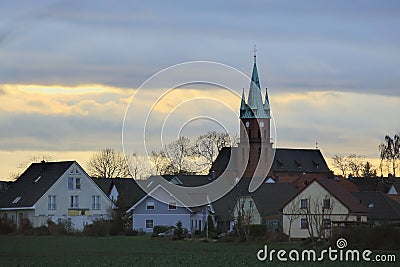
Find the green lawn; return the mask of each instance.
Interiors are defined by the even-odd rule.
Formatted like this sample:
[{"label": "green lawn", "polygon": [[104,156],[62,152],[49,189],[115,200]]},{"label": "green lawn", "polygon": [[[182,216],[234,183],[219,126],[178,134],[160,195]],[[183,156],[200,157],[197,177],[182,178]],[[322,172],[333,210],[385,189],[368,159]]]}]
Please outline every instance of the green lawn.
[{"label": "green lawn", "polygon": [[[0,266],[267,266],[271,266],[271,262],[259,262],[256,257],[257,251],[263,247],[264,242],[230,243],[223,243],[192,241],[152,240],[148,237],[128,237],[124,236],[108,237],[57,236],[28,237],[24,236],[1,236],[0,241]],[[289,262],[281,263],[274,261],[272,266],[349,266],[346,262],[337,263],[325,262],[312,264],[308,262],[298,263]],[[270,249],[290,249],[298,247],[298,244],[269,244]],[[350,265],[353,266],[378,266],[373,264],[365,264],[364,262]],[[389,263],[382,263],[383,266],[397,266]]]}]

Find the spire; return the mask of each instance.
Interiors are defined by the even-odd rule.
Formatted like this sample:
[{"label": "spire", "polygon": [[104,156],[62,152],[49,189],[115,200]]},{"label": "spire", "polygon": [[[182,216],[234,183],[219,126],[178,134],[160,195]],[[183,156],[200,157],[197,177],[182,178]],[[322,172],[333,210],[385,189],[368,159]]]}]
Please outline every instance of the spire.
[{"label": "spire", "polygon": [[268,91],[266,87],[265,92],[265,99],[264,103],[263,108],[265,111],[267,115],[267,118],[270,118],[270,107],[269,102]]},{"label": "spire", "polygon": [[248,98],[248,103],[249,107],[253,110],[259,110],[263,109],[262,99],[259,80],[257,67],[256,62],[256,55],[254,55],[254,62],[252,74],[251,81]]}]

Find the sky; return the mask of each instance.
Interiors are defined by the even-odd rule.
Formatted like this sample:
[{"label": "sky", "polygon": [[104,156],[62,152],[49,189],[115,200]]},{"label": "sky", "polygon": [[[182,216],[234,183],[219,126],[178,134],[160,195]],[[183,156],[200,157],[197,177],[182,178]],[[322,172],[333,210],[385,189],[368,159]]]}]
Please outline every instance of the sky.
[{"label": "sky", "polygon": [[[136,126],[131,131],[143,132],[140,122],[146,117],[146,108],[154,106],[154,100],[163,95],[163,82],[169,85],[179,80],[196,79],[196,74],[214,80],[220,74],[203,67],[199,70],[185,68],[170,75],[157,83],[142,85],[145,81],[164,69],[181,63],[195,61],[210,61],[224,64],[250,76],[253,62],[253,49],[256,44],[258,69],[262,88],[267,87],[276,126],[276,146],[281,147],[315,148],[316,142],[327,159],[333,156],[354,153],[370,159],[378,158],[378,147],[386,134],[393,135],[400,132],[399,116],[400,98],[400,2],[395,0],[315,1],[154,1],[15,1],[1,0],[0,8],[0,179],[7,180],[11,174],[22,171],[17,167],[36,155],[46,155],[55,160],[77,160],[84,168],[94,152],[107,147],[122,150],[121,135],[125,112],[130,102],[128,115],[129,123]],[[193,85],[181,86],[158,102],[153,114],[153,127],[147,128],[147,136],[161,136],[158,126],[165,122],[165,135],[177,136],[177,129],[188,135],[220,127],[207,121],[184,124],[187,116],[212,116],[223,121],[223,127],[234,133],[238,126],[237,116],[242,88],[247,92],[249,85],[237,78],[239,74],[223,76],[226,82],[231,76],[230,91],[217,86]],[[131,138],[130,149],[143,153],[143,141],[140,136]],[[158,114],[174,114],[165,118]],[[206,102],[197,101],[208,98]]]}]

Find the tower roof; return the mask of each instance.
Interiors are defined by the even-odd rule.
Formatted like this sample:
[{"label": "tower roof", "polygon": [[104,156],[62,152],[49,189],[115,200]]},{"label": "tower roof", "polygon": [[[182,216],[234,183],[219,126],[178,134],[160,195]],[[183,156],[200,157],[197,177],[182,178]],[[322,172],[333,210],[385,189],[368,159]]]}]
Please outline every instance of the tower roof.
[{"label": "tower roof", "polygon": [[265,97],[265,103],[263,103],[260,84],[259,78],[256,61],[256,55],[254,55],[254,61],[251,79],[249,91],[247,105],[245,102],[244,93],[243,91],[240,111],[241,109],[241,118],[270,118],[270,109],[267,91]]}]

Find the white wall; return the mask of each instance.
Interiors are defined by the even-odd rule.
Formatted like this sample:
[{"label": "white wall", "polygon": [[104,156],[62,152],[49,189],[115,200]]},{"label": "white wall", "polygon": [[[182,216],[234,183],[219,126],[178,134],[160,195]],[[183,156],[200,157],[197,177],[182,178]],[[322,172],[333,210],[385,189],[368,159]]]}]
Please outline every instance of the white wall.
[{"label": "white wall", "polygon": [[[283,209],[283,232],[289,236],[290,218],[299,217],[294,219],[291,226],[290,236],[293,238],[309,238],[309,233],[308,229],[301,229],[301,218],[306,218],[305,211],[300,209],[300,199],[310,199],[309,204],[311,214],[315,209],[316,203],[320,203],[321,207],[323,199],[328,198],[331,200],[332,209],[330,211],[326,211],[324,215],[319,215],[327,219],[331,219],[331,221],[357,221],[357,216],[353,214],[349,214],[348,208],[344,205],[317,182],[315,180],[297,196],[288,203]],[[325,235],[329,236],[331,230],[325,230]],[[366,216],[361,216],[361,221],[366,221]],[[315,228],[314,230],[314,236],[316,233]],[[295,214],[297,215],[290,215]]]}]

